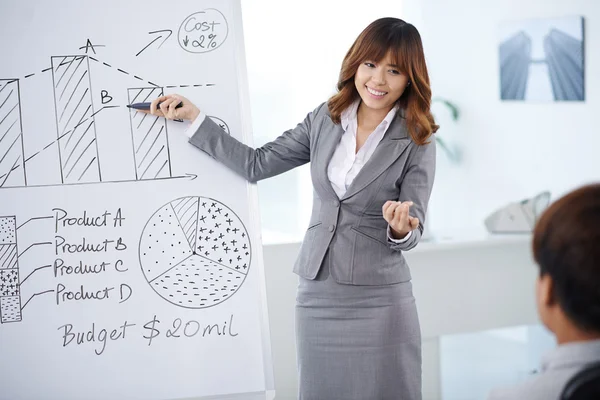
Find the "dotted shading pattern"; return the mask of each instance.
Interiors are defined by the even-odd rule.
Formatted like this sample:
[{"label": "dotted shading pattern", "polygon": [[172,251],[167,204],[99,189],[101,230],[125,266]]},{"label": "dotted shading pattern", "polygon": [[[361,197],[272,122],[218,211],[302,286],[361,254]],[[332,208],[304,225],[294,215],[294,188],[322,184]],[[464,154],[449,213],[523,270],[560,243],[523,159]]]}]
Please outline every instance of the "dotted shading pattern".
[{"label": "dotted shading pattern", "polygon": [[143,272],[147,280],[151,281],[189,257],[193,254],[192,250],[181,228],[175,212],[169,203],[160,209],[151,217],[144,230],[140,243],[140,260]]},{"label": "dotted shading pattern", "polygon": [[191,196],[177,199],[162,207],[151,217],[145,227],[140,240],[140,264],[146,278],[153,289],[163,298],[175,305],[187,308],[204,308],[216,305],[231,297],[242,285],[251,264],[251,248],[247,230],[241,220],[229,207],[214,199]]},{"label": "dotted shading pattern", "polygon": [[0,244],[16,244],[16,217],[0,217]]},{"label": "dotted shading pattern", "polygon": [[18,257],[16,239],[16,218],[13,216],[9,217],[0,217],[0,322],[4,323],[21,321],[21,309],[19,280]]},{"label": "dotted shading pattern", "polygon": [[198,256],[193,256],[153,282],[156,291],[169,298],[171,302],[175,302],[180,305],[195,308],[202,308],[217,304],[225,300],[237,290],[244,279],[244,274],[221,266],[216,263]]},{"label": "dotted shading pattern", "polygon": [[17,322],[21,321],[21,300],[18,296],[6,297],[0,297],[0,319],[2,323],[13,322]]}]

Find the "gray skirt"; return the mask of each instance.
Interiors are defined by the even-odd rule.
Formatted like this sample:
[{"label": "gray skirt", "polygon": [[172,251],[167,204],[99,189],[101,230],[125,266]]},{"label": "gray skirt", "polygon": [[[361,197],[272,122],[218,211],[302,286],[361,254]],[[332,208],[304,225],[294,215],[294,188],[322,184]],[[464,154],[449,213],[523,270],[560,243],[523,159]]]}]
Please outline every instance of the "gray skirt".
[{"label": "gray skirt", "polygon": [[324,262],[316,280],[308,280],[300,277],[296,307],[296,336],[299,382],[299,400],[421,400],[421,342],[420,327],[411,282],[377,286],[360,286],[339,284],[329,275],[328,262]]}]

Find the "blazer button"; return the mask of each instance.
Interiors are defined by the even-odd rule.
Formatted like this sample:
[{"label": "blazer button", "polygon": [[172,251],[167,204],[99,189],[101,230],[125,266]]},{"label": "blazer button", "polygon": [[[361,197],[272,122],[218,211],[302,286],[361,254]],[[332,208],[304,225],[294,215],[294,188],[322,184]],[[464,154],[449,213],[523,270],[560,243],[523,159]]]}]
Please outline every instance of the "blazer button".
[{"label": "blazer button", "polygon": [[330,232],[333,232],[335,228],[335,225],[330,225],[328,228]]}]

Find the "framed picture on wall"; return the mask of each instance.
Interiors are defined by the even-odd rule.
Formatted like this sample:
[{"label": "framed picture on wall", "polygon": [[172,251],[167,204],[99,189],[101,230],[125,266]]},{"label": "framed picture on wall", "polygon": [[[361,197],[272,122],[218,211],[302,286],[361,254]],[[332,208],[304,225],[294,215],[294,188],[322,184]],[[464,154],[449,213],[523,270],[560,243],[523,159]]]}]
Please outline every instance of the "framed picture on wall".
[{"label": "framed picture on wall", "polygon": [[585,101],[584,60],[584,18],[580,16],[558,18],[536,19],[503,23],[500,28],[499,52],[500,74],[500,92],[502,100],[514,100],[542,102],[547,101]]}]

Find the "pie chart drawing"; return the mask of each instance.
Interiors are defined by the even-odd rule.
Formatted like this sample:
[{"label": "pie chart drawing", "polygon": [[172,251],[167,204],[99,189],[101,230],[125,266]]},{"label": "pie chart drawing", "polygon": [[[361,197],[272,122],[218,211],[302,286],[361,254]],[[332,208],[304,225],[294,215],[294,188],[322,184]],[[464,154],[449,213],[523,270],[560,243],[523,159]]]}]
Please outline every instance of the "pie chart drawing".
[{"label": "pie chart drawing", "polygon": [[229,207],[218,201],[210,198],[193,196],[179,198],[168,203],[156,211],[145,225],[140,239],[139,250],[139,259],[143,274],[150,285],[162,298],[177,306],[188,308],[205,308],[217,305],[231,297],[240,288],[248,273],[251,263],[251,247],[247,230],[239,217]]}]

